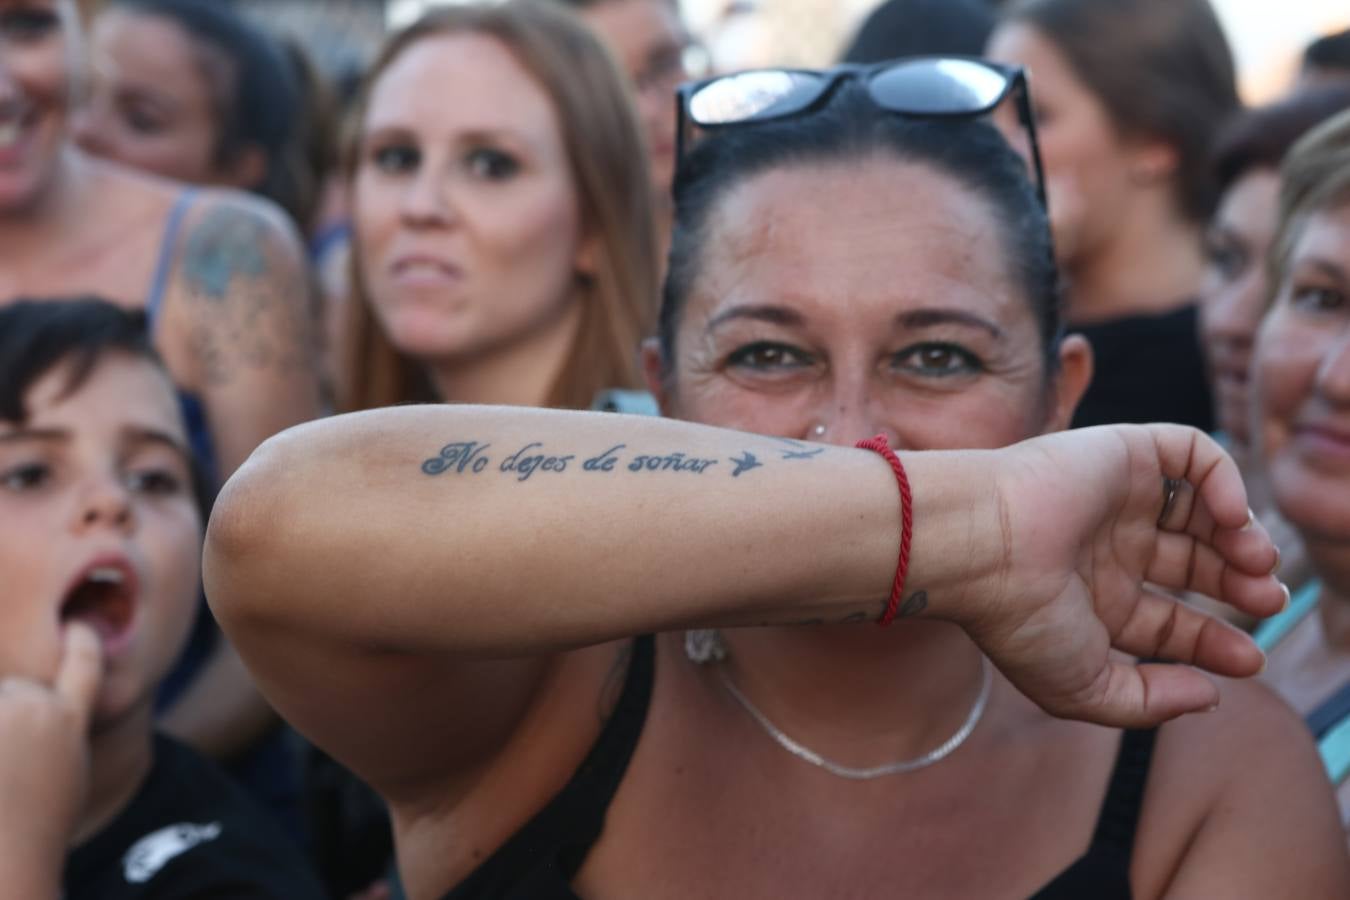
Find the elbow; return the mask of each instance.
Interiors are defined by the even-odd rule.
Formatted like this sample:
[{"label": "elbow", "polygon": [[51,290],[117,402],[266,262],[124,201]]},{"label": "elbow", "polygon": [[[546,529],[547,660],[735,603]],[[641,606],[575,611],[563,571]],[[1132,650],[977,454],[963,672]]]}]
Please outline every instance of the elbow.
[{"label": "elbow", "polygon": [[257,618],[266,609],[256,601],[275,593],[270,583],[276,565],[272,555],[285,528],[284,477],[287,448],[284,436],[276,436],[261,444],[227,481],[217,496],[206,530],[202,562],[202,579],[209,605],[217,619],[228,632],[233,623]]}]

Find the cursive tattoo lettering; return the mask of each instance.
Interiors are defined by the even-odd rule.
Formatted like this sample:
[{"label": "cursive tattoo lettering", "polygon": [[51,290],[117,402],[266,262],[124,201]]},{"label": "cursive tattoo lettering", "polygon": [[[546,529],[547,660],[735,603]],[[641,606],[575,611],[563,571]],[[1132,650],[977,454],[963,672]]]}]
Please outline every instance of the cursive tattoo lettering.
[{"label": "cursive tattoo lettering", "polygon": [[612,473],[616,465],[620,462],[617,453],[627,446],[623,444],[619,444],[594,457],[588,459],[583,462],[583,471]]},{"label": "cursive tattoo lettering", "polygon": [[516,473],[518,482],[527,481],[536,471],[561,473],[566,471],[568,463],[574,459],[575,455],[554,456],[541,453],[526,455],[530,451],[543,446],[540,442],[531,442],[502,461],[499,471]]},{"label": "cursive tattoo lettering", "polygon": [[443,447],[437,456],[424,461],[421,468],[426,475],[435,476],[454,469],[456,474],[463,474],[467,470],[475,474],[481,473],[491,462],[484,454],[490,445],[470,441],[450,443]]}]

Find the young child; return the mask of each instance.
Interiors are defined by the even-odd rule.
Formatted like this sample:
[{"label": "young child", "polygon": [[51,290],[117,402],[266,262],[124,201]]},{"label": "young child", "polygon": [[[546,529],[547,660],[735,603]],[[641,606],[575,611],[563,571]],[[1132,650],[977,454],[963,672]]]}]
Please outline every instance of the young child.
[{"label": "young child", "polygon": [[323,896],[297,848],[205,759],[153,731],[154,689],[181,649],[195,609],[206,496],[195,470],[173,386],[149,343],[143,316],[97,300],[17,302],[0,311],[0,687],[0,893],[25,900],[219,897],[306,900]]}]

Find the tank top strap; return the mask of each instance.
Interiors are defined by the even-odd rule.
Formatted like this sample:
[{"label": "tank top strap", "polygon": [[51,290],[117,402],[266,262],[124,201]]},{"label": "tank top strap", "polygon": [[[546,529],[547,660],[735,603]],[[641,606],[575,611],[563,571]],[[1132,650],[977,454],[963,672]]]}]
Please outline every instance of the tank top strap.
[{"label": "tank top strap", "polygon": [[1121,744],[1092,840],[1091,852],[1109,850],[1127,860],[1131,858],[1154,748],[1157,732],[1157,728],[1144,730],[1127,730],[1122,734]]},{"label": "tank top strap", "polygon": [[194,188],[188,187],[180,191],[169,212],[161,239],[159,251],[145,307],[145,313],[149,331],[153,334],[157,325],[173,262],[174,253],[183,221],[197,193]]}]

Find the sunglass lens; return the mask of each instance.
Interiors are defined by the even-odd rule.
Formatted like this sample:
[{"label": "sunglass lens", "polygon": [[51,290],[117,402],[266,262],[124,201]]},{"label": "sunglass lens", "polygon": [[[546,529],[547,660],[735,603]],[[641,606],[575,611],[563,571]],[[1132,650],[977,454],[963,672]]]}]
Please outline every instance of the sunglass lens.
[{"label": "sunglass lens", "polygon": [[818,97],[824,82],[818,73],[780,71],[754,71],[725,76],[698,89],[690,99],[688,109],[693,123],[705,127],[789,115],[805,109]]},{"label": "sunglass lens", "polygon": [[869,81],[869,87],[875,100],[884,107],[897,112],[919,115],[970,114],[988,111],[1000,100],[1008,86],[1007,78],[999,71],[971,60],[955,59],[927,59],[899,63],[875,74]]}]

